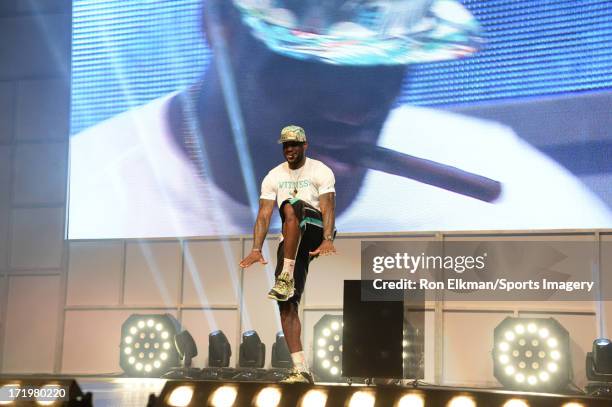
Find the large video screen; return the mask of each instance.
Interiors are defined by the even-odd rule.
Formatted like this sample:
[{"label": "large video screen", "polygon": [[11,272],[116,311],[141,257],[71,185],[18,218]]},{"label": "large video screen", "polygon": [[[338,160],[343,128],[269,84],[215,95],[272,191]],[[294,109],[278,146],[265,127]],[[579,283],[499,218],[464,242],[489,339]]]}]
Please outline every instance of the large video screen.
[{"label": "large video screen", "polygon": [[[137,0],[73,0],[71,124],[68,223],[69,239],[136,238],[250,234],[257,215],[262,181],[268,172],[286,161],[278,141],[282,127],[295,124],[306,130],[308,160],[321,160],[335,175],[336,223],[339,232],[368,232],[612,228],[612,42],[611,9],[608,1],[474,0]],[[287,172],[287,179],[277,187],[301,185],[298,172]],[[280,219],[275,214],[270,230],[278,230]]]}]

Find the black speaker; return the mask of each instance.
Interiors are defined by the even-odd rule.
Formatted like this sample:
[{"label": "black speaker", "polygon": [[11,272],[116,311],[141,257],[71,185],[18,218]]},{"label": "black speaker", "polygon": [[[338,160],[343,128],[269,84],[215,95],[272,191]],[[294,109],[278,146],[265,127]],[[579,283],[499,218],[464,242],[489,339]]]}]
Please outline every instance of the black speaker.
[{"label": "black speaker", "polygon": [[356,280],[344,280],[343,325],[342,341],[343,345],[342,358],[342,377],[388,378],[403,378],[403,330],[404,318],[403,311],[404,307],[402,301],[362,301],[362,283],[371,286],[371,282]]}]

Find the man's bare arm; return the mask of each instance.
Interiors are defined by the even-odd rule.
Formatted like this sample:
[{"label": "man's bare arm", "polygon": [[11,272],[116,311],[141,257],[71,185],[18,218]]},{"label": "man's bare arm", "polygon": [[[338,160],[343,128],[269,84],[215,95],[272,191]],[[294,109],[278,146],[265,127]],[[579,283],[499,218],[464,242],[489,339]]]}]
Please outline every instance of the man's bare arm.
[{"label": "man's bare arm", "polygon": [[255,221],[253,236],[254,243],[253,244],[253,249],[261,250],[263,243],[268,231],[270,222],[275,202],[276,201],[264,199],[260,199],[259,205],[259,209],[256,222]]},{"label": "man's bare arm", "polygon": [[324,239],[319,247],[315,251],[308,253],[311,255],[326,255],[336,253],[332,238],[333,239],[335,223],[335,192],[331,192],[320,195],[319,200],[322,215],[323,227],[323,237]]},{"label": "man's bare arm", "polygon": [[321,210],[322,214],[322,218],[324,231],[324,237],[333,236],[334,229],[335,223],[335,192],[330,192],[320,195],[319,200]]},{"label": "man's bare arm", "polygon": [[248,267],[254,263],[259,262],[263,264],[267,263],[264,258],[261,251],[263,243],[268,231],[270,222],[274,207],[275,201],[271,200],[260,199],[258,215],[255,223],[253,235],[253,246],[251,251],[240,263],[240,267],[244,268]]}]

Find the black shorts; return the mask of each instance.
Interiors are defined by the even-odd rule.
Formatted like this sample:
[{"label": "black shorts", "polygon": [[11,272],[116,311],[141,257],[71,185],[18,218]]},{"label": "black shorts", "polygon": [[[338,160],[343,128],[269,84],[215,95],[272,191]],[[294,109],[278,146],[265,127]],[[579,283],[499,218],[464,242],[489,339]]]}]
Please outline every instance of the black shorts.
[{"label": "black shorts", "polygon": [[[309,263],[318,256],[310,256],[309,253],[319,247],[323,240],[323,229],[322,216],[321,212],[302,200],[296,199],[284,200],[279,208],[281,219],[284,225],[284,219],[283,208],[286,204],[292,206],[299,221],[301,238],[300,239],[294,268],[295,294],[287,301],[299,304],[305,285]],[[278,276],[282,271],[284,262],[284,241],[279,244],[277,252],[277,263],[274,276]]]}]

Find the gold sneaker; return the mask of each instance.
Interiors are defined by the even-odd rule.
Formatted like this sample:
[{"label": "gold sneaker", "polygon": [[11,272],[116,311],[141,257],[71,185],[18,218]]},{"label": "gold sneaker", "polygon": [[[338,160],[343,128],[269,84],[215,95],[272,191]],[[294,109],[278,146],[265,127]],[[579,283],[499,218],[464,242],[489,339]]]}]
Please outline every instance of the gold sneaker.
[{"label": "gold sneaker", "polygon": [[294,294],[294,279],[290,277],[287,273],[281,273],[276,279],[274,286],[271,289],[268,294],[268,298],[278,301],[286,301],[290,299]]},{"label": "gold sneaker", "polygon": [[314,381],[312,376],[309,372],[305,371],[300,371],[294,368],[285,379],[282,380],[281,383],[305,383],[309,384],[314,385]]}]

